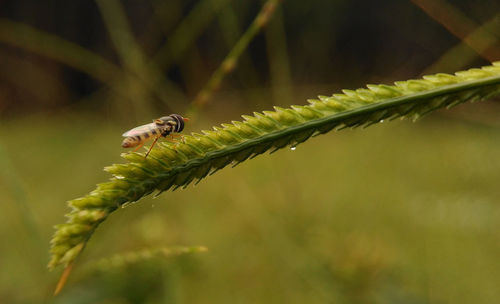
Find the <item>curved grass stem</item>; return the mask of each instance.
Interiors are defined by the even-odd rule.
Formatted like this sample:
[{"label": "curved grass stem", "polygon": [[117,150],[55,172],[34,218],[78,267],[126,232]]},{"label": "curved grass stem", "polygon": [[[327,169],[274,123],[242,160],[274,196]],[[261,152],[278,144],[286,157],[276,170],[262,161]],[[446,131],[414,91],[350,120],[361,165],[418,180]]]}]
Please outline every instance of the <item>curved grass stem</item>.
[{"label": "curved grass stem", "polygon": [[440,74],[425,76],[421,79],[395,82],[395,85],[371,85],[355,90],[343,90],[343,94],[335,94],[331,96],[321,96],[317,99],[309,100],[309,105],[286,108],[275,107],[275,111],[265,111],[249,116],[243,115],[244,122],[235,121],[217,126],[210,130],[185,136],[182,142],[157,144],[146,159],[143,153],[132,152],[121,154],[129,162],[122,164],[115,164],[104,169],[113,175],[110,181],[97,185],[96,189],[85,196],[67,202],[72,209],[67,215],[67,222],[56,226],[56,231],[52,239],[50,270],[61,264],[66,266],[71,265],[80,254],[98,226],[115,210],[154,192],[159,194],[170,189],[184,188],[193,182],[197,182],[230,164],[234,166],[239,163],[268,151],[272,152],[288,146],[294,147],[313,136],[349,127],[367,126],[386,120],[390,120],[398,117],[416,119],[423,115],[444,107],[448,108],[467,101],[483,100],[500,95],[500,61],[492,65],[481,68],[458,72],[454,75]]}]

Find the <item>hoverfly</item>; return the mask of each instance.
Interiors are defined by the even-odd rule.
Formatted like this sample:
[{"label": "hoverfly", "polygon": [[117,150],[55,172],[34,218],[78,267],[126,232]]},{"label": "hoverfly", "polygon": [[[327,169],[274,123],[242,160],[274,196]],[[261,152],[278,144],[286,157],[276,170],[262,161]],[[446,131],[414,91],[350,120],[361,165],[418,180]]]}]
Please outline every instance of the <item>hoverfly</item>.
[{"label": "hoverfly", "polygon": [[166,138],[169,134],[173,138],[173,132],[180,133],[184,127],[184,122],[189,120],[177,114],[172,114],[153,120],[153,123],[146,124],[132,129],[122,134],[125,138],[122,143],[122,147],[125,148],[138,147],[133,151],[136,151],[143,146],[146,141],[152,138],[155,138],[145,157],[147,157],[154,145],[161,136]]}]

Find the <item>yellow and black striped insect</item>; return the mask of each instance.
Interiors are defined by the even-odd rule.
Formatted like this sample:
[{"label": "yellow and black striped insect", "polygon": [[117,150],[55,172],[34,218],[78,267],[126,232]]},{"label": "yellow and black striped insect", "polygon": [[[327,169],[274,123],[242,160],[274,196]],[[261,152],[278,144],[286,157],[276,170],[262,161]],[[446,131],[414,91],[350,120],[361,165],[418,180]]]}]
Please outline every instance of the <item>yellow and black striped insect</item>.
[{"label": "yellow and black striped insect", "polygon": [[137,147],[135,151],[142,147],[147,140],[154,138],[154,141],[145,156],[146,158],[159,138],[170,136],[173,140],[174,134],[171,133],[180,133],[184,128],[184,122],[189,120],[177,114],[173,114],[156,119],[151,123],[134,128],[122,134],[125,138],[122,143],[122,147],[125,148]]}]

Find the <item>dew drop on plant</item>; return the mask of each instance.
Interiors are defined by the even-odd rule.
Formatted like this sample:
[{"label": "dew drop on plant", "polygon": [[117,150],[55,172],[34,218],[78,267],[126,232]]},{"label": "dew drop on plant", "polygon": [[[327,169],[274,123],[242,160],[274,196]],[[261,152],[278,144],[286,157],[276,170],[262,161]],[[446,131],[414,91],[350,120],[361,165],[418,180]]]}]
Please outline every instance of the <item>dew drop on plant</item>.
[{"label": "dew drop on plant", "polygon": [[383,123],[385,121],[382,119],[378,122]]},{"label": "dew drop on plant", "polygon": [[295,151],[296,150],[296,146],[294,145],[295,146],[291,146],[290,149],[291,151]]}]

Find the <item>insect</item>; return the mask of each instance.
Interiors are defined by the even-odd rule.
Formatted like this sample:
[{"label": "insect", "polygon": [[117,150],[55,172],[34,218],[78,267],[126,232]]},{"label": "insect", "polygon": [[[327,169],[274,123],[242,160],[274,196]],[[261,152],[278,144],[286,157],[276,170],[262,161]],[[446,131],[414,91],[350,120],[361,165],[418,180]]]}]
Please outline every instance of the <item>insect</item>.
[{"label": "insect", "polygon": [[146,141],[154,137],[153,143],[144,157],[147,157],[153,147],[159,138],[162,137],[166,138],[169,134],[173,141],[174,134],[171,133],[180,133],[184,127],[184,122],[190,120],[177,114],[173,114],[153,120],[153,123],[146,124],[132,129],[122,134],[125,138],[122,143],[122,147],[125,148],[138,147],[133,151],[136,151],[143,146]]}]

